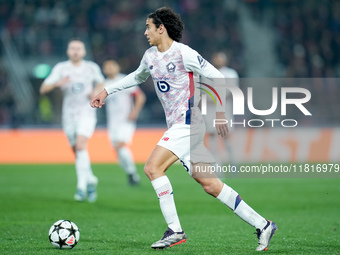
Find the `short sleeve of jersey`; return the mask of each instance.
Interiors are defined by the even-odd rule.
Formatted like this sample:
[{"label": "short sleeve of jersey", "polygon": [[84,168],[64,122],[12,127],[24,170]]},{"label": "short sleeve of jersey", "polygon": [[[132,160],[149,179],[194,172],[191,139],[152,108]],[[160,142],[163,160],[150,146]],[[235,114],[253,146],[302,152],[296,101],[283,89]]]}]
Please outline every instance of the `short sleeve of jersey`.
[{"label": "short sleeve of jersey", "polygon": [[92,62],[94,70],[94,80],[95,84],[102,83],[103,83],[105,79],[100,69],[100,68],[96,63]]},{"label": "short sleeve of jersey", "polygon": [[139,86],[135,86],[135,87],[130,88],[131,90],[130,94],[134,96],[135,95],[139,93],[140,93],[141,90]]},{"label": "short sleeve of jersey", "polygon": [[62,78],[61,75],[61,70],[62,66],[61,63],[58,63],[52,70],[48,77],[44,80],[44,84],[49,85],[51,85],[57,82]]}]

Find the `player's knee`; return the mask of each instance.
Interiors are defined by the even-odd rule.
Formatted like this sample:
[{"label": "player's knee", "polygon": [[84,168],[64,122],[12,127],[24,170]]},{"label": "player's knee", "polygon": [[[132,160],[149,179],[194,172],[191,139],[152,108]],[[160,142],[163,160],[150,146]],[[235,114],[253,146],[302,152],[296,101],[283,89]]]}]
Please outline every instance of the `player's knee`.
[{"label": "player's knee", "polygon": [[86,148],[86,146],[84,146],[81,144],[77,144],[74,146],[74,150],[75,152],[85,150]]},{"label": "player's knee", "polygon": [[151,164],[146,163],[144,167],[144,173],[150,178],[151,175],[155,172],[153,166],[152,168]]},{"label": "player's knee", "polygon": [[117,151],[118,150],[126,146],[127,145],[123,142],[116,142],[114,143],[114,147]]},{"label": "player's knee", "polygon": [[152,180],[156,178],[157,178],[158,172],[157,168],[154,164],[150,163],[146,163],[144,167],[144,173],[147,175],[150,180]]},{"label": "player's knee", "polygon": [[76,143],[74,147],[75,152],[76,151],[80,151],[88,149],[87,148],[87,146],[88,138],[82,135],[78,135],[76,139]]}]

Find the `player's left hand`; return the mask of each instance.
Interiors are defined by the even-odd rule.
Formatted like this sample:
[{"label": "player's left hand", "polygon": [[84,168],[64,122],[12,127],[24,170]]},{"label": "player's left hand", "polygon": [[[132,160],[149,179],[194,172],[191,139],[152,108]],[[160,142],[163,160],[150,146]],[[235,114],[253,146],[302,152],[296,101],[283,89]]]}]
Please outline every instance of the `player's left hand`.
[{"label": "player's left hand", "polygon": [[[216,126],[217,134],[220,135],[222,137],[227,137],[229,131],[228,126],[226,122],[226,121],[225,122],[226,123],[221,122],[220,124],[218,123],[216,123],[215,128]],[[225,120],[227,120],[226,119],[225,115],[224,112],[216,112],[216,119]]]},{"label": "player's left hand", "polygon": [[100,108],[105,104],[104,101],[104,100],[108,95],[107,91],[105,89],[96,96],[92,99],[90,103],[92,108]]}]

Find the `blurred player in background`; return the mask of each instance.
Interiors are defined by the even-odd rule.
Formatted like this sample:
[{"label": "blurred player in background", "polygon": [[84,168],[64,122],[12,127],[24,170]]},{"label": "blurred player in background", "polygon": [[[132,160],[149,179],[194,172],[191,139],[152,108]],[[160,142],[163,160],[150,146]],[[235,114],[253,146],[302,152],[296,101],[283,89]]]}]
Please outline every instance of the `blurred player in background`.
[{"label": "blurred player in background", "polygon": [[[128,146],[132,139],[136,128],[136,121],[142,108],[143,108],[146,99],[142,90],[137,86],[124,90],[119,93],[114,94],[106,100],[107,121],[108,125],[108,132],[111,143],[117,153],[120,164],[128,176],[130,186],[137,185],[140,181],[140,176],[138,175],[131,151]],[[104,62],[103,67],[103,71],[107,78],[105,84],[109,84],[118,81],[126,76],[126,75],[120,73],[120,67],[116,61],[110,60]]]},{"label": "blurred player in background", "polygon": [[103,89],[104,78],[98,65],[91,61],[86,61],[83,59],[86,54],[85,46],[82,41],[74,39],[69,42],[67,50],[69,61],[60,62],[53,68],[51,73],[45,80],[41,86],[40,93],[45,94],[51,91],[55,88],[60,88],[63,93],[62,120],[62,127],[75,154],[76,160],[75,165],[77,177],[77,191],[73,198],[77,201],[85,201],[86,196],[89,202],[94,202],[98,196],[96,190],[98,179],[94,175],[92,171],[90,160],[87,148],[88,139],[92,136],[97,122],[95,109],[91,108],[89,105],[91,98]]},{"label": "blurred player in background", "polygon": [[[213,125],[214,113],[215,105],[211,97],[207,97],[207,114],[203,115],[206,127],[206,139],[209,145],[211,151],[215,157],[218,164],[221,165],[226,162],[226,158],[220,152],[220,145],[224,144],[227,151],[228,161],[231,165],[235,165],[235,159],[233,155],[232,147],[230,143],[230,137],[232,133],[233,128],[229,126],[229,133],[224,139],[216,134],[216,129]],[[239,78],[238,74],[234,69],[227,67],[228,63],[227,55],[223,52],[218,52],[213,55],[212,64],[220,71],[227,80],[229,84],[239,87]],[[229,122],[234,120],[232,112],[232,97],[231,93],[228,89],[226,93],[225,108],[225,114],[226,118]],[[222,153],[225,154],[225,149]]]},{"label": "blurred player in background", "polygon": [[[151,47],[145,53],[137,70],[117,82],[106,85],[105,89],[91,101],[92,107],[101,108],[104,104],[104,99],[112,93],[135,86],[143,82],[151,75],[154,82],[156,92],[164,108],[168,129],[153,150],[144,167],[144,171],[150,180],[157,194],[162,212],[168,227],[161,239],[150,246],[155,249],[161,249],[185,242],[187,238],[181,226],[175,205],[171,183],[165,173],[168,168],[179,159],[185,168],[207,193],[215,197],[235,212],[235,214],[255,228],[259,239],[259,245],[256,250],[266,250],[270,240],[276,229],[275,223],[268,221],[257,213],[242,200],[238,193],[224,183],[209,171],[209,166],[215,162],[210,152],[204,147],[203,140],[205,132],[204,122],[198,108],[198,101],[193,100],[195,90],[193,77],[194,73],[212,79],[218,78],[220,82],[224,82],[224,77],[218,70],[205,60],[195,51],[189,47],[179,42],[181,38],[184,26],[178,14],[168,7],[158,9],[147,17],[145,34]],[[228,128],[226,124],[216,125],[217,133],[223,136],[227,135]],[[225,119],[224,110],[221,104],[216,106],[216,119]],[[208,173],[202,175],[201,167],[207,167]]]}]

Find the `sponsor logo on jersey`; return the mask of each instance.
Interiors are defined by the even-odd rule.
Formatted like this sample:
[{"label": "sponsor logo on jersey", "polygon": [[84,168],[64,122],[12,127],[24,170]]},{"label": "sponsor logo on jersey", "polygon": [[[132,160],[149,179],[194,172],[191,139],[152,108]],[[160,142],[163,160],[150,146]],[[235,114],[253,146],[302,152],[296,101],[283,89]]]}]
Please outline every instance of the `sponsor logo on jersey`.
[{"label": "sponsor logo on jersey", "polygon": [[159,197],[166,195],[170,193],[170,190],[165,190],[167,191],[164,191],[158,194]]},{"label": "sponsor logo on jersey", "polygon": [[171,62],[166,65],[168,72],[174,72],[176,68],[176,66],[177,65],[173,64],[173,62]]},{"label": "sponsor logo on jersey", "polygon": [[84,90],[84,84],[80,83],[75,83],[73,84],[72,85],[72,92],[75,94],[79,94],[83,92]]},{"label": "sponsor logo on jersey", "polygon": [[162,140],[167,141],[169,140],[169,137],[166,137],[162,138]]},{"label": "sponsor logo on jersey", "polygon": [[207,62],[206,61],[206,60],[199,55],[198,54],[197,58],[201,68],[204,68],[205,67]]}]

